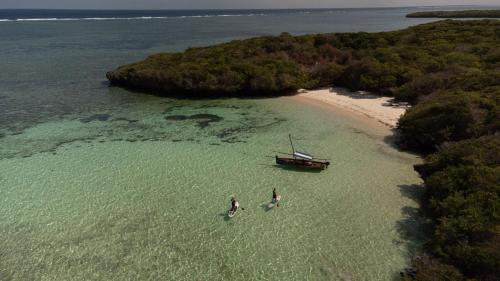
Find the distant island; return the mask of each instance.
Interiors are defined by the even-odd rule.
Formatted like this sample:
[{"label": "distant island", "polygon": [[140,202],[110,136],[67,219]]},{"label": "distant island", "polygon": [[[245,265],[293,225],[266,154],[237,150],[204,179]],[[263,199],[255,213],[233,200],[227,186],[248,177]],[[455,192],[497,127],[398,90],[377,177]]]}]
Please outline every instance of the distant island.
[{"label": "distant island", "polygon": [[500,10],[466,10],[462,11],[436,11],[418,12],[412,13],[407,15],[408,18],[500,18]]},{"label": "distant island", "polygon": [[[190,98],[232,96],[242,97],[275,96],[293,93],[302,88],[311,89],[334,85],[356,90],[365,90],[394,97],[399,101],[406,101],[413,105],[398,122],[398,129],[401,135],[401,146],[428,154],[424,164],[415,167],[424,180],[427,190],[421,206],[434,222],[434,235],[426,247],[426,254],[414,260],[412,268],[401,274],[403,280],[464,280],[470,278],[481,280],[498,280],[500,276],[500,177],[500,75],[500,21],[492,20],[457,21],[447,20],[412,27],[398,31],[375,33],[346,33],[294,36],[286,34],[234,41],[209,47],[188,49],[184,52],[152,55],[143,61],[123,66],[106,74],[112,84],[155,94]],[[484,18],[484,14],[468,12]]]}]

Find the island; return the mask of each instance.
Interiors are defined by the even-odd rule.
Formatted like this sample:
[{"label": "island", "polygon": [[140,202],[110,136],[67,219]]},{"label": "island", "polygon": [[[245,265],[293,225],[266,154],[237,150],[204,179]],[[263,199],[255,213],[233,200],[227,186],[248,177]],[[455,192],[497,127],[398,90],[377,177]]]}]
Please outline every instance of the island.
[{"label": "island", "polygon": [[397,122],[398,145],[403,148],[418,151],[426,157],[424,163],[415,167],[425,182],[426,193],[422,201],[422,209],[433,222],[433,237],[426,245],[425,252],[414,259],[412,268],[401,274],[403,280],[464,280],[471,277],[480,280],[498,280],[500,273],[500,173],[500,51],[500,20],[478,20],[462,21],[446,20],[416,26],[392,32],[319,34],[296,36],[285,33],[278,36],[269,36],[236,41],[203,48],[192,48],[180,53],[168,53],[153,55],[140,62],[125,65],[107,73],[107,78],[114,85],[153,94],[186,98],[243,97],[270,97],[294,94],[300,89],[315,89],[335,85],[355,91],[363,90],[393,98],[412,105]]},{"label": "island", "polygon": [[412,13],[407,15],[408,18],[500,18],[500,10],[466,10],[462,11],[434,11],[418,12]]}]

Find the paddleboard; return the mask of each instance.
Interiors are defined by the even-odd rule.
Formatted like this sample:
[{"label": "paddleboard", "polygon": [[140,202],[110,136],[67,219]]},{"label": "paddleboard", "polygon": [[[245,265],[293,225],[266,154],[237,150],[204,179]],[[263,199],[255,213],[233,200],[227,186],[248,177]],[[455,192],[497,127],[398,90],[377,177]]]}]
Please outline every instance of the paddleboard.
[{"label": "paddleboard", "polygon": [[275,207],[281,200],[281,195],[277,195],[277,196],[276,200],[271,202],[268,204],[268,208],[271,209]]}]

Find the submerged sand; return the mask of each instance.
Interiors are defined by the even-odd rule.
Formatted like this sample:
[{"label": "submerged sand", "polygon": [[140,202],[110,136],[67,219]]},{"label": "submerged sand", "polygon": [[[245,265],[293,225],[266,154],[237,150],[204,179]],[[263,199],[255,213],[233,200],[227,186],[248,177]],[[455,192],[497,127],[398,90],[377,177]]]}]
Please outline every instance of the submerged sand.
[{"label": "submerged sand", "polygon": [[[425,239],[418,214],[418,204],[414,199],[421,194],[421,180],[412,168],[419,160],[416,156],[397,151],[370,129],[378,127],[360,122],[338,111],[309,106],[286,97],[257,100],[175,100],[147,97],[134,104],[70,116],[36,125],[23,131],[0,139],[0,254],[0,260],[0,280],[57,280],[251,280],[336,280],[381,281],[390,280],[408,265],[409,258]],[[293,134],[295,148],[332,160],[329,169],[320,173],[287,170],[274,165],[274,154],[291,150],[287,134]],[[226,216],[231,195],[235,195],[244,209],[231,220]],[[280,207],[267,210],[274,187],[283,197]]]},{"label": "submerged sand", "polygon": [[395,128],[399,119],[409,107],[406,103],[398,103],[394,102],[393,98],[379,96],[363,91],[354,92],[341,88],[335,87],[333,88],[307,91],[303,90],[295,97],[298,99],[320,102],[334,109],[336,108],[340,108],[356,114],[364,116],[373,119],[382,124],[391,128]]}]

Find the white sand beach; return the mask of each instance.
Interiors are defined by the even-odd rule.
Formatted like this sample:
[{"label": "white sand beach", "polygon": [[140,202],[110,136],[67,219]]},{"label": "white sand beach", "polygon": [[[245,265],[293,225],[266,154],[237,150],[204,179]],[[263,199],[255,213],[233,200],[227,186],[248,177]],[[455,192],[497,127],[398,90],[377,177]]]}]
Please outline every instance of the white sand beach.
[{"label": "white sand beach", "polygon": [[304,100],[321,102],[325,105],[334,108],[340,108],[375,120],[390,128],[396,127],[398,119],[409,107],[407,104],[395,103],[392,98],[379,96],[366,92],[360,91],[356,92],[352,92],[346,89],[335,87],[333,88],[323,89],[307,91],[308,90],[300,90],[296,98]]}]

